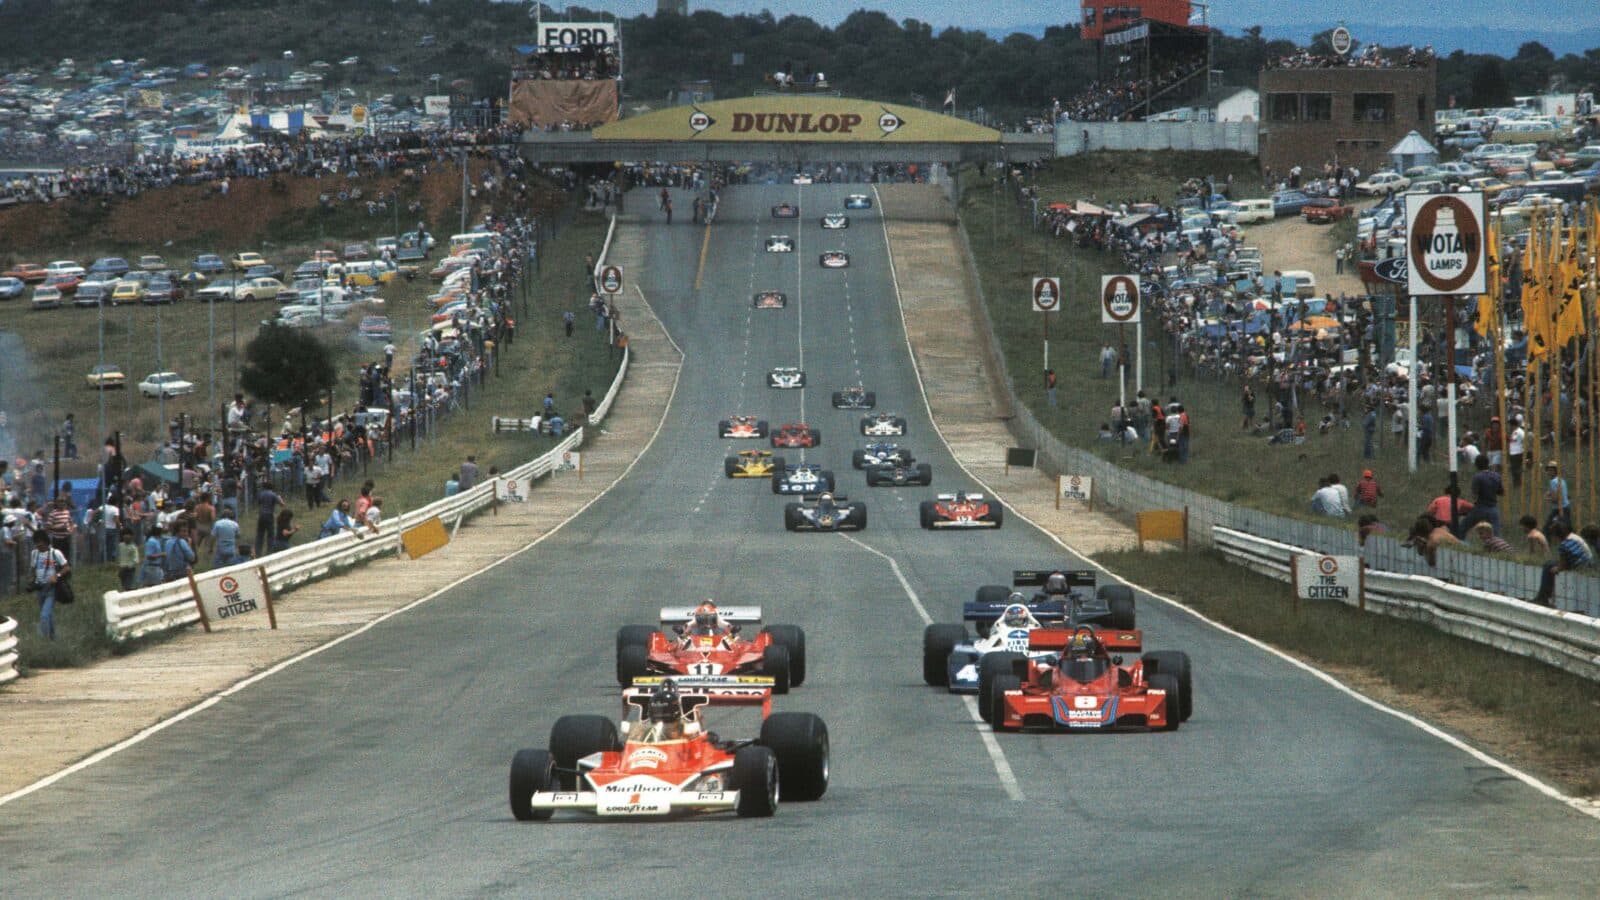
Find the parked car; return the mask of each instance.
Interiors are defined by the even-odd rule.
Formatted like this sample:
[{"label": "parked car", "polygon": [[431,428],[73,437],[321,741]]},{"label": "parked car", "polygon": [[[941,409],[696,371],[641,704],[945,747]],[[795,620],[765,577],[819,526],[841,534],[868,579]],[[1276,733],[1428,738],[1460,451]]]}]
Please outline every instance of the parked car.
[{"label": "parked car", "polygon": [[46,267],[47,276],[58,275],[74,275],[81,281],[86,272],[84,268],[76,262],[71,260],[60,260],[49,263]]},{"label": "parked car", "polygon": [[283,284],[275,278],[267,277],[242,279],[237,292],[237,299],[241,301],[275,300],[285,288]]},{"label": "parked car", "polygon": [[320,280],[326,273],[330,264],[321,260],[313,259],[300,263],[292,274],[297,281],[300,277],[310,276],[315,277]]},{"label": "parked car", "polygon": [[358,328],[359,333],[363,338],[388,341],[392,338],[392,326],[387,316],[366,316],[360,322]]},{"label": "parked car", "polygon": [[87,383],[90,388],[100,390],[125,388],[126,377],[118,365],[112,364],[103,364],[94,366],[86,376]]},{"label": "parked car", "polygon": [[1267,198],[1244,199],[1237,202],[1234,220],[1237,224],[1244,224],[1267,221],[1271,221],[1275,216],[1273,201]]},{"label": "parked car", "polygon": [[1468,180],[1467,185],[1471,190],[1479,191],[1485,194],[1486,198],[1492,198],[1509,187],[1506,183],[1493,176],[1480,176]]},{"label": "parked car", "polygon": [[229,260],[229,267],[237,271],[247,271],[250,267],[268,264],[260,253],[252,252],[240,252],[233,255]]},{"label": "parked car", "polygon": [[123,303],[138,303],[143,297],[145,291],[141,282],[123,279],[116,282],[112,289],[110,299],[113,306],[119,305]]},{"label": "parked car", "polygon": [[144,271],[151,272],[162,271],[166,269],[167,265],[163,257],[156,255],[141,255],[138,260],[138,268]]},{"label": "parked car", "polygon": [[1355,207],[1330,198],[1317,198],[1309,201],[1302,209],[1301,214],[1307,222],[1318,223],[1330,223],[1353,216]]},{"label": "parked car", "polygon": [[216,254],[202,254],[197,256],[191,265],[192,270],[201,274],[210,275],[226,272],[228,266],[221,256]]},{"label": "parked car", "polygon": [[1410,185],[1411,180],[1405,176],[1394,172],[1377,172],[1370,175],[1368,179],[1355,185],[1355,189],[1358,194],[1373,196],[1384,195],[1405,191]]},{"label": "parked car", "polygon": [[164,275],[156,275],[144,287],[144,292],[140,302],[148,305],[165,304],[174,302],[178,295],[178,288],[171,278]]},{"label": "parked car", "polygon": [[3,273],[5,277],[15,278],[26,283],[42,282],[50,273],[45,266],[32,263],[19,263]]},{"label": "parked car", "polygon": [[269,263],[250,267],[245,273],[246,278],[266,278],[281,279],[283,274],[282,269]]},{"label": "parked car", "polygon": [[10,300],[21,296],[26,290],[26,283],[17,277],[2,276],[0,280],[0,300]]},{"label": "parked car", "polygon": [[348,261],[355,260],[365,260],[369,258],[372,253],[366,245],[360,242],[344,245],[342,253],[343,259]]},{"label": "parked car", "polygon": [[1273,193],[1272,202],[1275,217],[1279,217],[1299,214],[1301,210],[1312,198],[1303,191],[1292,190]]},{"label": "parked car", "polygon": [[104,257],[96,260],[89,268],[89,273],[117,278],[127,273],[131,267],[125,259],[118,257]]},{"label": "parked car", "polygon": [[80,307],[92,307],[109,304],[114,284],[112,281],[88,280],[78,285],[73,298],[73,305]]},{"label": "parked car", "polygon": [[42,284],[55,288],[63,294],[71,294],[76,291],[84,276],[80,274],[73,274],[69,272],[59,272],[50,274]]},{"label": "parked car", "polygon": [[152,398],[177,396],[196,392],[196,385],[182,378],[177,372],[158,372],[148,376],[138,385],[141,395]]},{"label": "parked car", "polygon": [[31,309],[38,310],[59,308],[62,304],[63,293],[55,287],[47,284],[35,287],[31,300]]}]

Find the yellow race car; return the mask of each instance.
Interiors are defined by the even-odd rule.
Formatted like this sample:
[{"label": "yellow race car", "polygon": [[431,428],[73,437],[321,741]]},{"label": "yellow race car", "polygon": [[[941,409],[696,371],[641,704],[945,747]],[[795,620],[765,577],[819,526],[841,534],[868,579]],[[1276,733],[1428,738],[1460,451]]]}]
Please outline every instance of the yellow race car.
[{"label": "yellow race car", "polygon": [[770,478],[774,472],[783,471],[785,463],[783,457],[774,455],[770,450],[744,450],[725,458],[725,475],[730,478]]}]

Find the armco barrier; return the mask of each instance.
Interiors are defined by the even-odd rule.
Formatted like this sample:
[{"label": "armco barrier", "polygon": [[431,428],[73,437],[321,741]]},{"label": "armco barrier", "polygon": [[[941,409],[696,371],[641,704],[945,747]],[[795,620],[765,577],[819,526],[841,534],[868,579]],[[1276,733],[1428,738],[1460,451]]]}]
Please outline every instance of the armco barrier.
[{"label": "armco barrier", "polygon": [[[315,541],[236,566],[212,570],[196,576],[196,581],[206,581],[264,565],[274,594],[327,576],[335,570],[399,552],[399,533],[435,515],[452,529],[468,516],[489,506],[493,501],[494,483],[487,481],[470,489],[382,523],[378,533],[359,537],[348,533]],[[198,616],[187,580],[128,591],[105,593],[104,603],[108,634],[114,639],[128,639],[198,622]],[[579,427],[539,458],[505,473],[501,477],[534,480],[550,473],[559,465],[562,454],[582,445],[586,427]],[[587,424],[596,427],[609,412],[628,372],[631,353],[624,348],[617,374]],[[613,217],[600,260],[609,249],[616,222]]]},{"label": "armco barrier", "polygon": [[[1423,576],[1392,573],[1369,569],[1365,580],[1366,611],[1425,623],[1440,631],[1540,661],[1593,681],[1600,681],[1600,620],[1581,614],[1545,608]],[[1213,545],[1231,561],[1278,580],[1290,581],[1292,556],[1316,552],[1223,527],[1213,527]],[[1355,597],[1346,602],[1356,606]]]},{"label": "armco barrier", "polygon": [[15,619],[5,617],[0,619],[0,684],[4,684],[17,678],[18,643],[15,631],[18,624]]}]

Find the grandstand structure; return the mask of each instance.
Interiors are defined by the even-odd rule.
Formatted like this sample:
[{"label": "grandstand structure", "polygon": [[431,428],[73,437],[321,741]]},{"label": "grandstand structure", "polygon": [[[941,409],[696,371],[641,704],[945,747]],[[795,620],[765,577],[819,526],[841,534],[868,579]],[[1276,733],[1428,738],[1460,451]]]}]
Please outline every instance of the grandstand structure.
[{"label": "grandstand structure", "polygon": [[1141,119],[1207,95],[1212,64],[1212,30],[1207,23],[1208,5],[1190,0],[1081,0],[1080,37],[1096,43],[1097,85],[1113,86],[1117,96],[1112,119]]},{"label": "grandstand structure", "polygon": [[529,130],[546,131],[588,130],[619,119],[623,60],[620,22],[583,22],[539,20],[534,43],[513,46],[515,61],[512,68],[507,106],[509,120]]}]

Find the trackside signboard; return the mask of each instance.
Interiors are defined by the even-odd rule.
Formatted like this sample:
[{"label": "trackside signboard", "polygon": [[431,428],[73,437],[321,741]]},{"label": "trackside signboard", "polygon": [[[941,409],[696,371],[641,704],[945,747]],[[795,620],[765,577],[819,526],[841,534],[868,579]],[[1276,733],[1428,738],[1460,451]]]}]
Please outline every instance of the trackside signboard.
[{"label": "trackside signboard", "polygon": [[1032,307],[1034,311],[1051,313],[1060,311],[1060,278],[1056,276],[1034,277],[1032,288]]},{"label": "trackside signboard", "polygon": [[723,141],[746,142],[999,143],[1001,133],[967,121],[914,107],[819,95],[815,96],[759,96],[678,106],[621,119],[594,130],[595,141]]},{"label": "trackside signboard", "polygon": [[1419,296],[1433,296],[1486,293],[1487,262],[1485,196],[1482,192],[1441,194],[1405,194],[1408,258],[1407,292]]},{"label": "trackside signboard", "polygon": [[1327,556],[1312,554],[1299,554],[1294,567],[1296,594],[1302,600],[1334,600],[1346,603],[1352,602],[1358,598],[1361,585],[1361,559],[1356,556]]},{"label": "trackside signboard", "polygon": [[248,570],[213,576],[189,577],[190,587],[205,630],[211,631],[211,624],[257,612],[267,612],[270,628],[277,628],[271,595],[264,569],[258,566]]},{"label": "trackside signboard", "polygon": [[1141,314],[1140,305],[1140,289],[1138,279],[1131,275],[1102,275],[1102,294],[1101,299],[1103,324],[1125,324],[1139,322]]},{"label": "trackside signboard", "polygon": [[616,43],[616,27],[614,23],[600,22],[577,23],[571,22],[547,22],[540,25],[538,37],[538,44],[543,47],[566,47],[588,45],[604,45]]}]

